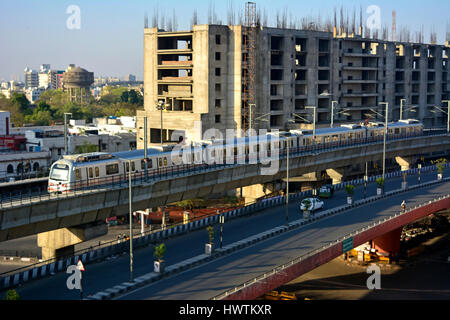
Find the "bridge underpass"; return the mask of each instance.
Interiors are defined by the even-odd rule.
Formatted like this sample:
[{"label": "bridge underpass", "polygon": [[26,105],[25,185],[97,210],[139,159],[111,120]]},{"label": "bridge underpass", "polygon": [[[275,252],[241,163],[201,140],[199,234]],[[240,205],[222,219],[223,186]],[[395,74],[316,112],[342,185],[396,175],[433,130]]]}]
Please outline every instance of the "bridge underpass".
[{"label": "bridge underpass", "polygon": [[[68,237],[66,233],[74,233],[68,229],[83,226],[87,235],[93,223],[110,217],[128,214],[128,185],[125,181],[122,185],[116,184],[98,188],[94,190],[84,190],[73,192],[60,196],[52,196],[48,195],[31,197],[20,201],[2,202],[0,213],[0,242],[33,234],[44,233],[55,230],[62,233],[61,238]],[[133,211],[141,210],[187,199],[197,198],[211,194],[223,192],[241,187],[267,183],[283,179],[286,174],[286,158],[280,157],[278,173],[271,175],[260,175],[263,165],[253,164],[206,168],[201,171],[184,173],[140,183],[136,180],[133,186]],[[356,162],[376,161],[382,158],[383,142],[376,142],[368,144],[357,145],[313,151],[300,154],[291,154],[289,168],[292,176],[347,166]],[[387,157],[410,157],[416,155],[419,149],[423,154],[450,149],[450,135],[437,135],[435,136],[423,136],[389,141],[387,145]],[[67,245],[72,246],[70,243],[54,243],[48,252],[55,252]],[[44,240],[43,243],[51,243]]]}]

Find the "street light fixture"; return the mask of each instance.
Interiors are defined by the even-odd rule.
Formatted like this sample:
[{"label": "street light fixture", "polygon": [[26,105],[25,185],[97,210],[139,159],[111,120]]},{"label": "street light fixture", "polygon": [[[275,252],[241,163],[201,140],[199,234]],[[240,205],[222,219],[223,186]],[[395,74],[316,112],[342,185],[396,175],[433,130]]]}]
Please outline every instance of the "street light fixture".
[{"label": "street light fixture", "polygon": [[[450,133],[450,100],[442,100],[443,104],[444,103],[446,102],[448,106],[448,110],[447,112],[442,109],[438,106],[434,106],[434,108],[438,109],[441,112],[445,114],[447,114],[447,133]],[[435,113],[437,113],[433,110],[432,110],[429,112]]]},{"label": "street light fixture", "polygon": [[163,111],[167,110],[168,107],[170,107],[170,104],[167,103],[166,99],[164,100],[159,100],[156,106],[156,109],[161,111],[161,146],[163,146]]}]

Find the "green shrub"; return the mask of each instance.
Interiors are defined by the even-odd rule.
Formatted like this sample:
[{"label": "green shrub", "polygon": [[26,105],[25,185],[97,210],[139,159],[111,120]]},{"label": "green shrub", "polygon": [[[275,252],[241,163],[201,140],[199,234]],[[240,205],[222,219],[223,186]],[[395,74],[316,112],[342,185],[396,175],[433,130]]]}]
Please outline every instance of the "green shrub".
[{"label": "green shrub", "polygon": [[376,182],[379,188],[383,188],[385,180],[384,182],[384,180],[381,176],[380,178],[376,179]]},{"label": "green shrub", "polygon": [[208,226],[206,229],[208,233],[209,240],[209,244],[213,244],[214,238],[214,234],[215,232],[213,227],[212,226]]},{"label": "green shrub", "polygon": [[353,185],[347,185],[346,188],[347,193],[351,198],[354,194],[355,186]]},{"label": "green shrub", "polygon": [[16,290],[12,289],[6,292],[6,300],[20,300],[20,297]]},{"label": "green shrub", "polygon": [[157,260],[161,262],[166,251],[166,247],[165,247],[164,243],[159,244],[161,245],[155,246],[154,257],[158,259]]}]

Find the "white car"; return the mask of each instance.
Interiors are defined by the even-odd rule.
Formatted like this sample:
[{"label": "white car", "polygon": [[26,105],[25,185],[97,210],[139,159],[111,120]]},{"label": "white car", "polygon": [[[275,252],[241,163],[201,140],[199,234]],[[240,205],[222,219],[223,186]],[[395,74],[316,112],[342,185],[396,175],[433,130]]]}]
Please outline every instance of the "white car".
[{"label": "white car", "polygon": [[[309,206],[309,211],[313,212],[317,210],[322,209],[324,206],[324,202],[322,201],[318,198],[307,198],[303,200],[302,200],[300,205],[300,209],[301,211],[305,211],[307,208],[307,206]],[[310,204],[308,205],[308,200]]]}]

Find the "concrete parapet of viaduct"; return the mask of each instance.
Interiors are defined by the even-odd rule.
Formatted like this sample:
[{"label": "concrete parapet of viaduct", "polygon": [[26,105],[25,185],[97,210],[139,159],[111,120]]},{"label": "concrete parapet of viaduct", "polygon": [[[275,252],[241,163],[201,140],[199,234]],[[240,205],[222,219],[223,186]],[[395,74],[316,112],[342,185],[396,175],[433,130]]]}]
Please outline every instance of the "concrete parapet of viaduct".
[{"label": "concrete parapet of viaduct", "polygon": [[[72,193],[57,198],[53,196],[44,200],[39,201],[39,197],[16,207],[3,206],[0,212],[0,242],[39,233],[82,225],[104,220],[109,217],[128,214],[128,185],[124,185],[95,190]],[[153,181],[133,186],[133,210],[141,210],[151,207],[155,207],[182,200],[195,198],[251,185],[267,183],[285,178],[286,160],[279,160],[279,171],[273,175],[261,175],[261,169],[264,165],[253,164],[249,165],[239,165],[206,171],[171,177],[165,180]],[[381,159],[382,155],[383,143],[353,146],[317,152],[312,152],[298,156],[292,155],[290,161],[290,171],[292,176],[305,174],[333,168],[337,168],[352,164],[356,161],[368,161]],[[421,152],[428,152],[450,150],[450,140],[447,135],[441,136],[418,137],[406,140],[392,141],[387,144],[387,154],[392,157],[399,156],[411,156]]]}]

